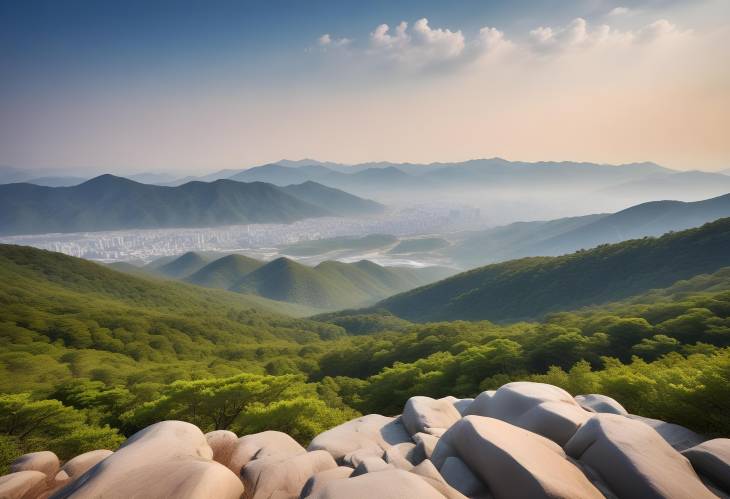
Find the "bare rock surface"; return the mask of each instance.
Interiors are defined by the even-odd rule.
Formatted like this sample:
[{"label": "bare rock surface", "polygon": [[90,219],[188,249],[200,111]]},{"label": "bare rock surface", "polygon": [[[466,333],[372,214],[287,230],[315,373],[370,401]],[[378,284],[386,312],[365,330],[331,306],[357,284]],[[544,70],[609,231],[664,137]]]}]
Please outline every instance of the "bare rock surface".
[{"label": "bare rock surface", "polygon": [[483,495],[488,491],[484,484],[471,470],[462,460],[455,456],[449,456],[444,462],[440,470],[440,474],[449,485],[463,494],[470,497],[474,496]]},{"label": "bare rock surface", "polygon": [[625,416],[629,415],[626,410],[619,402],[612,398],[601,394],[590,394],[586,395],[578,395],[574,398],[582,408],[589,411],[599,413],[608,413]]},{"label": "bare rock surface", "polygon": [[641,422],[651,427],[668,443],[676,450],[681,451],[697,445],[706,440],[706,438],[689,429],[679,425],[655,419],[634,415],[629,415],[628,417]]},{"label": "bare rock surface", "polygon": [[205,434],[207,443],[213,451],[213,460],[227,466],[230,464],[231,457],[238,442],[238,438],[235,433],[227,430],[216,430]]},{"label": "bare rock surface", "polygon": [[351,477],[353,469],[346,466],[340,466],[335,468],[330,469],[316,473],[310,477],[301,491],[300,498],[303,499],[319,491],[328,483],[332,481]]},{"label": "bare rock surface", "polygon": [[563,446],[583,423],[592,415],[580,407],[573,397],[563,389],[554,386],[541,383],[521,382],[513,382],[502,386],[489,399],[484,401],[484,410],[477,415],[498,419],[546,437]]},{"label": "bare rock surface", "polygon": [[318,491],[308,497],[315,499],[439,499],[444,499],[444,495],[416,474],[400,470],[393,469],[374,473],[369,473],[353,478],[349,478],[331,481]]},{"label": "bare rock surface", "polygon": [[250,462],[257,459],[272,457],[290,457],[306,453],[306,451],[299,443],[286,433],[275,431],[266,431],[241,437],[234,446],[231,452],[228,466],[236,475],[240,475],[243,468]]},{"label": "bare rock surface", "polygon": [[274,496],[289,497],[298,497],[309,478],[315,474],[338,467],[330,454],[324,451],[314,451],[288,457],[277,455],[254,460],[242,469],[241,476],[244,486],[244,499],[267,499]]},{"label": "bare rock surface", "polygon": [[194,499],[212,497],[236,499],[244,492],[240,480],[224,466],[212,461],[213,453],[202,432],[194,425],[178,421],[164,421],[150,426],[132,436],[113,454],[97,464],[72,483],[54,494],[53,498],[129,498],[136,497],[157,498],[174,497]]},{"label": "bare rock surface", "polygon": [[324,450],[330,453],[339,463],[343,463],[346,456],[356,451],[364,451],[376,456],[382,456],[388,447],[405,442],[411,442],[411,438],[400,419],[375,414],[371,414],[348,422],[324,432],[314,438],[308,447],[308,450]]},{"label": "bare rock surface", "polygon": [[474,399],[411,397],[400,416],[365,415],[317,435],[306,449],[287,433],[269,431],[238,437],[232,431],[218,430],[204,434],[194,425],[179,421],[162,421],[133,434],[117,451],[97,450],[80,454],[62,464],[53,452],[44,451],[22,455],[12,465],[13,473],[0,477],[0,499],[129,499],[381,499],[609,498],[730,498],[730,438],[707,440],[681,425],[628,414],[618,401],[596,393],[574,397],[558,387],[539,383],[517,382],[480,394]]},{"label": "bare rock surface", "polygon": [[442,469],[449,457],[458,456],[487,486],[495,498],[597,498],[603,496],[576,466],[570,462],[560,446],[544,437],[497,419],[478,416],[467,416],[454,425],[440,440],[434,452],[434,464]]},{"label": "bare rock surface", "polygon": [[707,477],[715,484],[726,491],[730,491],[730,439],[726,438],[718,438],[701,443],[682,452],[683,455],[688,458],[693,467],[698,473]]},{"label": "bare rock surface", "polygon": [[27,470],[23,471],[12,472],[4,476],[0,477],[0,498],[5,499],[29,499],[37,497],[47,488],[47,475],[42,472],[34,470]]},{"label": "bare rock surface", "polygon": [[703,484],[687,459],[674,449],[651,427],[639,421],[613,414],[596,414],[577,432],[565,446],[566,452],[571,456],[587,464],[597,471],[615,494],[623,498],[654,498],[681,497],[704,498],[715,497]]},{"label": "bare rock surface", "polygon": [[403,423],[411,436],[417,433],[432,433],[432,429],[447,429],[462,417],[454,405],[455,398],[434,399],[429,397],[417,396],[411,398],[407,401],[403,410],[402,419]]},{"label": "bare rock surface", "polygon": [[60,465],[59,460],[55,453],[48,451],[40,451],[26,454],[18,458],[10,465],[10,472],[31,471],[38,471],[44,474],[49,479],[54,479]]},{"label": "bare rock surface", "polygon": [[64,464],[59,473],[62,473],[66,476],[63,478],[70,480],[74,480],[103,460],[113,454],[113,452],[109,450],[94,450],[79,455],[71,459]]}]

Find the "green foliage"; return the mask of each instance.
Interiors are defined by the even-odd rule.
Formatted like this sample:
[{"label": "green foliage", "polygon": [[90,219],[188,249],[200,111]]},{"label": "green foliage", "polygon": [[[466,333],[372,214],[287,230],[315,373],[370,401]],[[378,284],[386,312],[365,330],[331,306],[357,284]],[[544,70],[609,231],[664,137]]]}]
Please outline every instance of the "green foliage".
[{"label": "green foliage", "polygon": [[668,286],[681,279],[686,279],[704,272],[714,272],[730,264],[730,218],[723,218],[698,228],[667,234],[658,238],[645,237],[616,244],[608,244],[558,257],[531,257],[480,267],[433,284],[386,299],[377,305],[405,319],[421,322],[440,320],[488,320],[506,322],[540,318],[551,312],[571,309],[623,299],[656,288]]}]

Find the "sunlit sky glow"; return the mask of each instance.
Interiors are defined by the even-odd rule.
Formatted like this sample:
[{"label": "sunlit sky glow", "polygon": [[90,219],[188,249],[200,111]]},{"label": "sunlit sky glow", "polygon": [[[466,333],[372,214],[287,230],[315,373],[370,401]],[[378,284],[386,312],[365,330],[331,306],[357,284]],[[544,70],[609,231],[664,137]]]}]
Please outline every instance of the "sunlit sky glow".
[{"label": "sunlit sky glow", "polygon": [[417,1],[125,1],[0,1],[0,164],[22,167],[81,168],[122,172],[173,170],[194,173],[307,157],[350,163],[381,160],[411,162],[453,161],[494,156],[523,160],[577,160],[616,163],[651,160],[676,169],[730,169],[730,3],[726,0],[655,0]]}]

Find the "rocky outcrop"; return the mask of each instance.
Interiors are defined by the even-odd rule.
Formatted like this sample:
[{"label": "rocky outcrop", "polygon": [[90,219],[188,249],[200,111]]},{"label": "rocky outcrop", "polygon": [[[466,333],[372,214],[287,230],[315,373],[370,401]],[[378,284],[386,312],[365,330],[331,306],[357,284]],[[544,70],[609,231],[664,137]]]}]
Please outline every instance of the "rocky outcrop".
[{"label": "rocky outcrop", "polygon": [[596,414],[572,437],[565,447],[567,453],[598,472],[614,493],[620,497],[635,498],[691,497],[696,499],[715,497],[702,482],[688,460],[673,448],[652,428],[644,423],[614,414]]},{"label": "rocky outcrop", "polygon": [[730,439],[726,438],[720,438],[707,441],[683,451],[682,454],[687,457],[697,473],[708,478],[717,486],[723,490],[730,491]]},{"label": "rocky outcrop", "polygon": [[174,421],[159,422],[131,436],[117,451],[100,450],[84,453],[62,464],[52,452],[29,453],[14,461],[10,474],[0,477],[0,499],[67,498],[307,499],[378,499],[627,498],[682,498],[727,497],[730,489],[730,439],[707,440],[681,426],[628,414],[616,400],[596,394],[573,397],[555,386],[520,382],[480,394],[474,399],[414,397],[407,401],[401,416],[366,415],[315,436],[307,449],[284,432],[268,431],[239,437],[231,431],[219,430],[205,434],[189,423]]}]

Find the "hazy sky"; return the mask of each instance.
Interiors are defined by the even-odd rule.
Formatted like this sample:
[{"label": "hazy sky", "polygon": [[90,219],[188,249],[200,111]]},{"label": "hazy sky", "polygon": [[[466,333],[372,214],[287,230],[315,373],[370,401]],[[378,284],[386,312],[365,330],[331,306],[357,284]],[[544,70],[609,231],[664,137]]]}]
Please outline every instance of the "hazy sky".
[{"label": "hazy sky", "polygon": [[172,170],[200,173],[227,167],[242,167],[280,159],[309,157],[340,162],[389,161],[432,162],[497,156],[522,160],[579,160],[614,163],[651,160],[677,169],[730,169],[730,0],[610,0],[320,1],[154,1],[0,0],[0,164],[22,167],[79,167],[117,171]]}]

